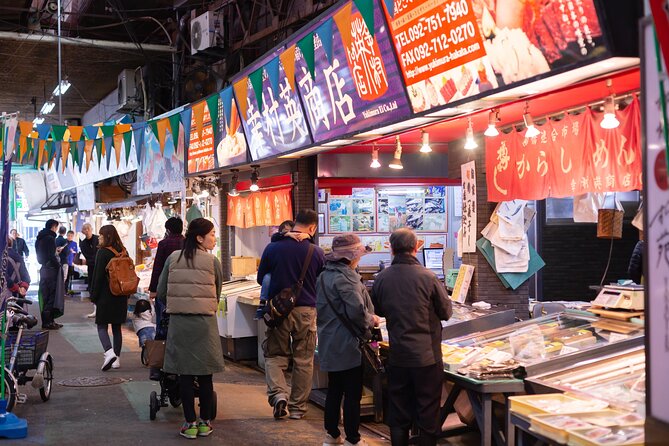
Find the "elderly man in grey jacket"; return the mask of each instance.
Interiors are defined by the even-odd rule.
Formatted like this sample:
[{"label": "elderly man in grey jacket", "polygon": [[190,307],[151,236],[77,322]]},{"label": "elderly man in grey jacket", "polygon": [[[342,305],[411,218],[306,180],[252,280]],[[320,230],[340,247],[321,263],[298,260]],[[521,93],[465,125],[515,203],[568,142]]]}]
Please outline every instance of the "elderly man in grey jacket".
[{"label": "elderly man in grey jacket", "polygon": [[[362,355],[359,345],[359,339],[370,339],[372,329],[379,321],[369,296],[356,269],[361,257],[372,250],[361,243],[360,238],[353,234],[338,235],[333,239],[332,252],[326,255],[327,262],[317,281],[317,320],[319,348],[319,359],[321,370],[328,372],[328,390],[325,406],[324,425],[327,433],[322,445],[366,445],[359,432],[360,418],[360,401],[362,394],[363,378]],[[344,402],[343,408],[346,443],[342,438],[338,427],[339,423],[342,398]]]},{"label": "elderly man in grey jacket", "polygon": [[410,426],[414,420],[420,429],[419,446],[436,446],[436,439],[441,430],[439,414],[443,374],[441,346],[441,320],[448,320],[452,313],[452,307],[444,286],[438,280],[435,274],[421,265],[417,259],[418,241],[414,232],[409,229],[399,229],[390,236],[391,249],[394,256],[391,266],[380,272],[374,282],[373,297],[376,313],[386,317],[390,346],[388,373],[389,410],[388,423],[391,429],[391,441],[393,446],[407,446]]}]

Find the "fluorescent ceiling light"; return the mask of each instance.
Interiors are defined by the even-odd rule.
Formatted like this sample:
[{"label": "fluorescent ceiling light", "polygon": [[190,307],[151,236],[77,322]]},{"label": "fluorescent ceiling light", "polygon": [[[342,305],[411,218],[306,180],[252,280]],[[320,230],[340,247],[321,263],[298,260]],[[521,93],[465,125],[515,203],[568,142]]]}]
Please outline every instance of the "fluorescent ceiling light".
[{"label": "fluorescent ceiling light", "polygon": [[61,81],[60,86],[56,86],[53,91],[53,96],[58,96],[61,94],[65,94],[68,90],[70,88],[71,84],[68,80],[65,79]]},{"label": "fluorescent ceiling light", "polygon": [[46,101],[48,102],[45,102],[40,111],[40,114],[44,115],[48,114],[54,109],[55,105],[55,103],[51,101]]},{"label": "fluorescent ceiling light", "polygon": [[37,116],[39,117],[35,117],[33,121],[33,124],[38,125],[43,123],[45,119],[43,118],[45,117]]}]

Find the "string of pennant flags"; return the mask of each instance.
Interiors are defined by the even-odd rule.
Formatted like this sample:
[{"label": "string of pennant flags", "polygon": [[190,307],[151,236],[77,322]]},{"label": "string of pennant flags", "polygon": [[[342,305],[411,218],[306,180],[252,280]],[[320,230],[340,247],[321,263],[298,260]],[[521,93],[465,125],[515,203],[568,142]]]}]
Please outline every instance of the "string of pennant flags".
[{"label": "string of pennant flags", "polygon": [[[247,95],[250,82],[259,110],[263,109],[262,85],[265,74],[276,92],[279,88],[279,63],[282,67],[291,88],[295,90],[295,66],[297,49],[305,60],[309,73],[315,79],[315,38],[323,46],[326,56],[332,61],[333,22],[337,26],[346,46],[350,46],[352,4],[356,6],[373,38],[375,27],[374,0],[351,0],[314,30],[293,44],[288,46],[277,56],[234,83],[231,88],[226,88],[175,113],[160,118],[138,123],[105,123],[100,125],[78,126],[57,125],[44,123],[35,125],[30,121],[20,121],[14,117],[6,120],[0,133],[0,157],[8,159],[14,156],[16,161],[22,164],[33,164],[36,169],[46,166],[64,170],[68,167],[89,170],[95,150],[99,167],[104,157],[108,170],[111,162],[111,154],[115,153],[116,165],[120,166],[123,150],[127,163],[134,140],[138,163],[142,162],[145,130],[149,127],[159,143],[162,155],[168,131],[171,135],[176,149],[179,138],[184,138],[184,146],[186,151],[191,141],[190,129],[194,124],[197,138],[202,138],[206,106],[210,112],[214,139],[218,138],[220,118],[218,114],[220,101],[224,111],[226,122],[231,122],[233,91],[237,99],[238,109],[243,118],[247,118]],[[383,0],[394,17],[394,0]],[[184,129],[183,136],[180,131],[180,123]]]}]

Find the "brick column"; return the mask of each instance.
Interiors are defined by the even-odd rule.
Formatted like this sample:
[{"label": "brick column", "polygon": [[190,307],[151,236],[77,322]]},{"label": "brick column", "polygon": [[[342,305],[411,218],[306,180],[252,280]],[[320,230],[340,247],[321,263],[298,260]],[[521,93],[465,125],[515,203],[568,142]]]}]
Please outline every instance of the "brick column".
[{"label": "brick column", "polygon": [[297,184],[294,189],[293,195],[294,201],[294,214],[296,214],[301,210],[306,209],[317,210],[316,199],[316,170],[317,166],[316,161],[316,156],[310,156],[312,157],[302,158],[297,161]]},{"label": "brick column", "polygon": [[[479,250],[474,253],[463,253],[462,263],[475,266],[474,274],[466,302],[484,301],[494,305],[499,305],[515,310],[517,318],[525,319],[529,318],[529,281],[524,282],[517,290],[506,289],[497,275]],[[487,201],[487,190],[485,160],[485,140],[479,136],[477,140],[479,147],[473,151],[463,150],[464,140],[457,141],[449,145],[449,178],[461,178],[460,166],[474,159],[476,166],[477,204],[477,240],[483,236],[479,233],[488,223],[496,204]]]},{"label": "brick column", "polygon": [[226,182],[219,186],[219,194],[220,200],[219,213],[221,249],[221,261],[223,276],[223,280],[227,281],[231,279],[231,259],[232,253],[231,228],[227,225],[228,203],[228,196],[229,186]]}]

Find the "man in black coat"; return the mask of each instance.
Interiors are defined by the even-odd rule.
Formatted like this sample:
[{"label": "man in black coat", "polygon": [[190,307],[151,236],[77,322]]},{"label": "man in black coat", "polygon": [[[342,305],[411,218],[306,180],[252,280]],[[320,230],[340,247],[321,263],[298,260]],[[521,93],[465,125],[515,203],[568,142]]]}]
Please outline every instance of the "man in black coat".
[{"label": "man in black coat", "polygon": [[45,224],[45,228],[40,231],[35,242],[35,248],[38,261],[41,265],[40,273],[39,290],[42,296],[43,303],[43,307],[41,315],[43,329],[58,329],[62,325],[55,323],[53,314],[56,297],[58,281],[58,274],[62,274],[61,267],[56,247],[56,231],[59,226],[59,222],[50,218]]},{"label": "man in black coat", "polygon": [[20,237],[16,229],[12,229],[10,232],[10,235],[13,240],[12,245],[12,249],[17,252],[24,258],[27,258],[29,255],[29,250],[26,243],[24,239]]},{"label": "man in black coat", "polygon": [[426,446],[436,445],[436,439],[441,431],[440,409],[443,369],[441,346],[441,320],[448,320],[452,314],[452,306],[443,284],[439,282],[435,274],[421,265],[417,259],[418,240],[414,232],[405,228],[395,231],[390,238],[391,249],[394,257],[391,266],[378,273],[373,289],[373,302],[377,315],[386,317],[390,346],[388,369],[388,381],[389,403],[388,424],[391,429],[392,446],[408,445],[410,427],[414,421],[420,430],[419,445]]},{"label": "man in black coat", "polygon": [[[91,289],[91,279],[94,270],[96,255],[98,250],[99,240],[98,235],[93,234],[93,229],[90,223],[84,223],[82,227],[82,233],[84,234],[85,238],[79,241],[79,247],[80,251],[84,257],[87,267],[86,283],[89,293]],[[94,306],[94,311],[86,316],[89,318],[94,318],[96,314],[95,308]]]}]

